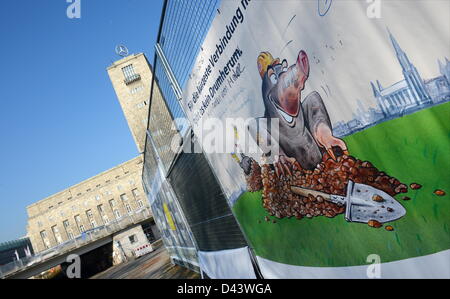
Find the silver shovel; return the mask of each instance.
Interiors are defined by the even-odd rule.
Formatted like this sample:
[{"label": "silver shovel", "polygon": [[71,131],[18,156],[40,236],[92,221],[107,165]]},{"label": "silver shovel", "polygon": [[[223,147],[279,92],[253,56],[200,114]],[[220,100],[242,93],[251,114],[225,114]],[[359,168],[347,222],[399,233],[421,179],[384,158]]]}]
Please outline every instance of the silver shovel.
[{"label": "silver shovel", "polygon": [[296,186],[291,186],[291,191],[297,194],[306,197],[310,194],[316,197],[320,195],[326,200],[341,206],[346,204],[345,218],[347,221],[354,222],[368,223],[369,220],[375,220],[381,223],[393,221],[400,218],[406,214],[405,208],[391,196],[383,191],[364,184],[355,183],[350,180],[347,187],[347,195],[345,196],[332,195],[325,193]]}]

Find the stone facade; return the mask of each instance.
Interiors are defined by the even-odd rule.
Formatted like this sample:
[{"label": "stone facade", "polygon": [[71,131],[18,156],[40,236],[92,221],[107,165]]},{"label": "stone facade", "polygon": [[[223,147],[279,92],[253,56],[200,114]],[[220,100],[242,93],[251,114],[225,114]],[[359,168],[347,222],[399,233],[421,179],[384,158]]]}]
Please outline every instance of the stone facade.
[{"label": "stone facade", "polygon": [[141,155],[133,159],[60,192],[33,204],[27,207],[28,215],[28,222],[27,231],[35,252],[39,252],[71,239],[90,229],[103,225],[136,211],[150,207],[142,186],[142,171],[143,159]]},{"label": "stone facade", "polygon": [[151,68],[144,54],[135,54],[124,58],[112,64],[107,70],[109,76],[130,129],[138,149],[139,153],[143,153],[145,147],[145,143],[149,106],[151,82],[153,77]]}]

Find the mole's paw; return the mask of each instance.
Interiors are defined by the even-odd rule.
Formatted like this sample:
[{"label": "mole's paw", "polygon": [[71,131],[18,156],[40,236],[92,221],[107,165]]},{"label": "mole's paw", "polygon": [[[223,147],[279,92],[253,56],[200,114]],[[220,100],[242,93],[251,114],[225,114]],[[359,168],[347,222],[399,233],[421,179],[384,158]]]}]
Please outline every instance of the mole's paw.
[{"label": "mole's paw", "polygon": [[301,169],[300,165],[298,163],[295,159],[296,158],[290,158],[283,155],[279,156],[276,156],[274,166],[277,177],[289,175],[292,176],[292,171],[294,166],[294,164],[297,169]]},{"label": "mole's paw", "polygon": [[348,150],[346,145],[344,141],[343,140],[333,136],[330,128],[323,124],[320,124],[316,132],[315,137],[316,140],[319,145],[320,146],[324,148],[330,157],[334,160],[336,160],[336,156],[333,150],[333,147],[339,147],[342,151],[343,153],[348,155]]}]

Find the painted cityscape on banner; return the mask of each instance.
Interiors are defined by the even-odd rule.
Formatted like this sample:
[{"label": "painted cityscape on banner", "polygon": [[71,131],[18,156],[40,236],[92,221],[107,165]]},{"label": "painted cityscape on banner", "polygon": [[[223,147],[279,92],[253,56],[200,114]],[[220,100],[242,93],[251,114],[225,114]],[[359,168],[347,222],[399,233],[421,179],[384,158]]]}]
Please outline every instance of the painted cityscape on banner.
[{"label": "painted cityscape on banner", "polygon": [[434,105],[450,101],[450,62],[446,56],[442,62],[439,58],[437,61],[437,66],[441,75],[434,78],[424,80],[414,65],[409,59],[406,53],[401,47],[393,35],[389,31],[389,37],[392,43],[399,65],[402,69],[404,78],[401,80],[387,87],[383,87],[378,79],[376,83],[370,82],[377,108],[370,107],[368,110],[359,100],[357,109],[353,114],[354,118],[347,122],[341,121],[336,122],[333,126],[333,131],[336,136],[343,137],[354,133],[388,120],[405,115],[410,114]]}]

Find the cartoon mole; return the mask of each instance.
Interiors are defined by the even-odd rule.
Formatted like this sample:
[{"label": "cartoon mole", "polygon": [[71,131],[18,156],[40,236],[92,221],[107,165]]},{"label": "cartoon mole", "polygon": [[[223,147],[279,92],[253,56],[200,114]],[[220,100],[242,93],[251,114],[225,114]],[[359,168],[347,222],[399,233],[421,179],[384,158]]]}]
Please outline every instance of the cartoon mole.
[{"label": "cartoon mole", "polygon": [[309,75],[309,61],[306,53],[302,50],[298,53],[296,64],[289,66],[286,60],[274,59],[270,53],[262,51],[257,60],[258,69],[262,79],[262,92],[265,109],[265,118],[279,118],[279,149],[280,153],[274,164],[277,176],[286,172],[291,173],[290,168],[297,161],[303,169],[313,170],[321,161],[324,150],[334,159],[333,147],[338,147],[347,154],[346,144],[340,139],[333,136],[331,123],[327,110],[319,93],[314,91],[309,94],[302,100],[302,92]]}]

